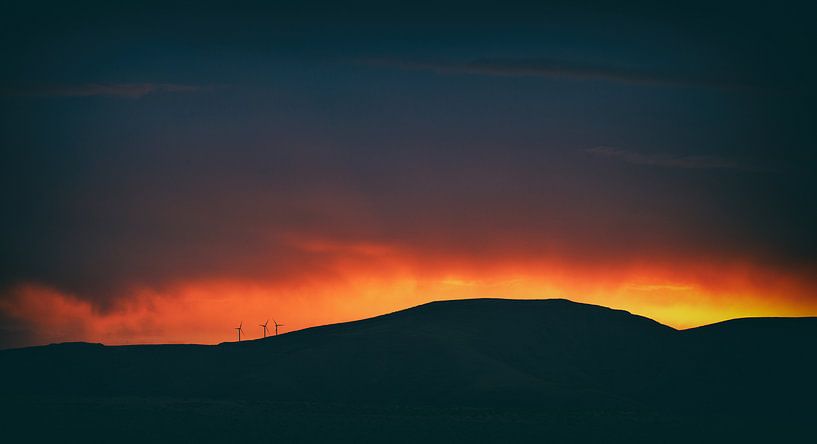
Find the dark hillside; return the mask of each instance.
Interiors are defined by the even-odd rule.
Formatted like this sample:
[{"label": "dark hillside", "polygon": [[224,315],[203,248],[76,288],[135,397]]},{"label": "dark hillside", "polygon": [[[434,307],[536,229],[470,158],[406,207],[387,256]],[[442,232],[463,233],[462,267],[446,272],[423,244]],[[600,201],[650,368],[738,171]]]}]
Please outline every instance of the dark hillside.
[{"label": "dark hillside", "polygon": [[[740,319],[681,332],[624,311],[560,300],[516,300],[480,299],[433,303],[361,321],[317,327],[260,340],[211,346],[185,345],[108,346],[74,343],[0,351],[0,393],[10,417],[51,418],[70,436],[88,415],[107,418],[113,430],[150,423],[170,436],[190,427],[213,427],[207,438],[240,427],[244,436],[267,431],[273,424],[279,432],[306,437],[296,424],[313,424],[347,436],[366,436],[375,429],[391,440],[395,432],[406,438],[431,440],[453,434],[478,439],[483,433],[537,440],[545,436],[598,440],[610,433],[648,441],[656,433],[699,439],[698,432],[711,436],[738,433],[777,438],[781,429],[791,433],[809,421],[816,397],[814,342],[817,337],[817,319]],[[311,429],[316,442],[324,434]],[[69,421],[72,411],[81,417]]]}]

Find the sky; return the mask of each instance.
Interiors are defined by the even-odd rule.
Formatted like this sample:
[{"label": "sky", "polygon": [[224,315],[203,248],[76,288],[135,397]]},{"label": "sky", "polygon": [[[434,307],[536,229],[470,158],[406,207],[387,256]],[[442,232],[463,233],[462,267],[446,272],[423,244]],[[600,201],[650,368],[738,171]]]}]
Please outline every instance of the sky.
[{"label": "sky", "polygon": [[0,117],[0,206],[0,348],[69,341],[107,343],[216,343],[232,340],[241,321],[249,338],[261,336],[260,322],[276,318],[285,331],[377,315],[435,300],[481,297],[564,298],[628,310],[682,329],[741,316],[817,316],[817,133],[814,5],[792,2],[766,4],[691,2],[673,6],[632,3],[410,2],[297,2],[76,2],[58,6],[10,1],[0,6]]}]

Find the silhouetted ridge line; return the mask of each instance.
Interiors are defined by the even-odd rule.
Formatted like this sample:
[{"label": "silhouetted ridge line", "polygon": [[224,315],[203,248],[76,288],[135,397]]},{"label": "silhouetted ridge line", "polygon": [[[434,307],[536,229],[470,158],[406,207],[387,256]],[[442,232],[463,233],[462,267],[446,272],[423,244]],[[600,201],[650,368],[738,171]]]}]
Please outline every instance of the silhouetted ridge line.
[{"label": "silhouetted ridge line", "polygon": [[[629,318],[674,331],[675,329],[643,316],[633,314],[627,311],[591,304],[581,303],[562,298],[546,299],[515,299],[493,298],[473,298],[471,299],[443,300],[430,302],[385,314],[363,319],[311,327],[292,332],[286,333],[286,336],[310,334],[330,331],[335,332],[350,328],[410,317],[416,317],[420,320],[425,317],[438,315],[442,313],[459,314],[466,317],[481,314],[486,316],[486,312],[481,313],[476,310],[496,310],[495,314],[503,314],[502,310],[506,316],[513,315],[515,311],[524,312],[531,308],[542,310],[565,310],[579,312],[583,310],[591,310],[600,313],[610,313],[623,318]],[[229,345],[235,342],[225,342],[218,345]],[[262,339],[244,341],[248,343]]]},{"label": "silhouetted ridge line", "polygon": [[706,400],[706,408],[731,410],[760,409],[758,398],[768,405],[794,405],[817,396],[813,374],[817,374],[812,341],[817,335],[817,321],[813,319],[745,319],[681,332],[647,318],[604,307],[561,300],[472,299],[434,302],[368,319],[311,328],[258,340],[207,346],[179,345],[103,346],[99,344],[70,344],[2,351],[0,355],[0,395],[29,396],[137,396],[257,399],[285,402],[384,403],[407,405],[531,407],[553,409],[700,409],[701,400]]}]

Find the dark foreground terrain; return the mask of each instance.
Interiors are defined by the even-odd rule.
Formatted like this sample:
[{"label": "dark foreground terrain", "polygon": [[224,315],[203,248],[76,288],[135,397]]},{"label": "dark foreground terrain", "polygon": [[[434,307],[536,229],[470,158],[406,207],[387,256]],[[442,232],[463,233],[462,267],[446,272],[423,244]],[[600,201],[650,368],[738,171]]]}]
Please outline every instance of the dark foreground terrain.
[{"label": "dark foreground terrain", "polygon": [[212,345],[111,346],[79,343],[0,351],[0,436],[23,442],[334,442],[655,442],[811,441],[815,435],[817,412],[817,360],[814,353],[817,336],[817,318],[742,319],[681,331],[623,311],[559,300],[521,301],[483,299],[432,303],[372,319],[308,329],[262,340]]}]

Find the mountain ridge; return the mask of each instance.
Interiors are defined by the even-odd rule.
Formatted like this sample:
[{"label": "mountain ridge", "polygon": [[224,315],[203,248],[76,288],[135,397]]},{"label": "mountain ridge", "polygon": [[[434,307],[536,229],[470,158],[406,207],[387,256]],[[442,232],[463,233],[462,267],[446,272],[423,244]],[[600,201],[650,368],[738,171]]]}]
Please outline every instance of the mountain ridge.
[{"label": "mountain ridge", "polygon": [[[391,312],[360,319],[307,327],[302,329],[281,333],[279,337],[323,330],[354,326],[365,323],[389,319],[412,312],[421,311],[446,305],[458,305],[480,303],[512,303],[529,304],[549,303],[568,304],[574,306],[605,310],[611,312],[615,312],[647,320],[669,329],[678,330],[642,315],[635,314],[626,310],[608,307],[601,305],[578,302],[563,298],[531,299],[485,298],[469,298],[465,299],[445,300],[436,300]],[[81,344],[94,345],[101,345],[107,347],[171,346],[179,345],[202,346],[223,346],[237,343],[237,341],[225,341],[215,344],[185,343],[155,343],[133,344],[106,344],[99,342],[73,341],[62,342],[2,349],[0,352],[50,346],[72,346]],[[268,336],[264,338],[243,339],[241,343],[251,343],[259,341],[274,340],[277,336]]]},{"label": "mountain ridge", "polygon": [[[187,422],[204,428],[194,406],[205,405],[221,411],[228,406],[243,405],[273,409],[286,423],[303,424],[285,410],[293,406],[308,410],[307,417],[321,424],[335,424],[324,412],[352,421],[354,430],[368,430],[372,411],[398,418],[380,419],[399,430],[404,423],[430,424],[424,419],[406,419],[421,412],[442,412],[457,421],[473,422],[469,412],[490,415],[481,421],[504,435],[521,413],[530,428],[557,431],[568,441],[587,423],[629,435],[642,419],[654,430],[692,430],[703,426],[722,434],[724,421],[739,431],[764,422],[808,424],[811,403],[817,396],[817,360],[811,350],[817,331],[817,318],[741,320],[714,324],[708,328],[678,330],[626,311],[562,300],[473,299],[435,302],[366,319],[311,328],[264,339],[211,345],[175,344],[107,346],[96,343],[65,343],[0,351],[0,400],[23,400],[37,418],[47,405],[55,418],[66,413],[66,401],[96,415],[116,415],[103,410],[112,403],[124,411],[156,421],[156,415],[182,415]],[[256,428],[270,417],[247,409],[245,427]],[[180,414],[173,405],[193,405]],[[174,425],[161,429],[180,432]],[[594,434],[589,443],[604,438]],[[290,429],[294,437],[304,431]]]},{"label": "mountain ridge", "polygon": [[[813,316],[781,317],[776,316],[768,317],[742,317],[719,321],[699,326],[682,329],[677,329],[645,316],[622,309],[611,308],[602,305],[579,302],[564,298],[532,299],[486,298],[468,298],[451,300],[436,300],[372,317],[308,327],[302,329],[281,333],[278,337],[288,337],[299,334],[308,334],[341,328],[345,328],[357,326],[371,322],[383,321],[411,313],[447,305],[454,305],[461,306],[465,304],[484,303],[537,304],[545,303],[564,304],[592,309],[600,309],[608,312],[617,313],[648,321],[675,332],[695,332],[703,330],[750,323],[791,322],[817,322],[817,317]],[[225,341],[215,344],[187,343],[155,343],[133,344],[106,344],[99,342],[73,341],[52,343],[4,349],[0,349],[0,353],[9,351],[45,347],[61,346],[100,345],[106,347],[184,346],[192,346],[212,347],[227,346],[239,343],[235,341]],[[277,336],[268,336],[264,338],[243,339],[240,343],[247,344],[275,340]]]}]

